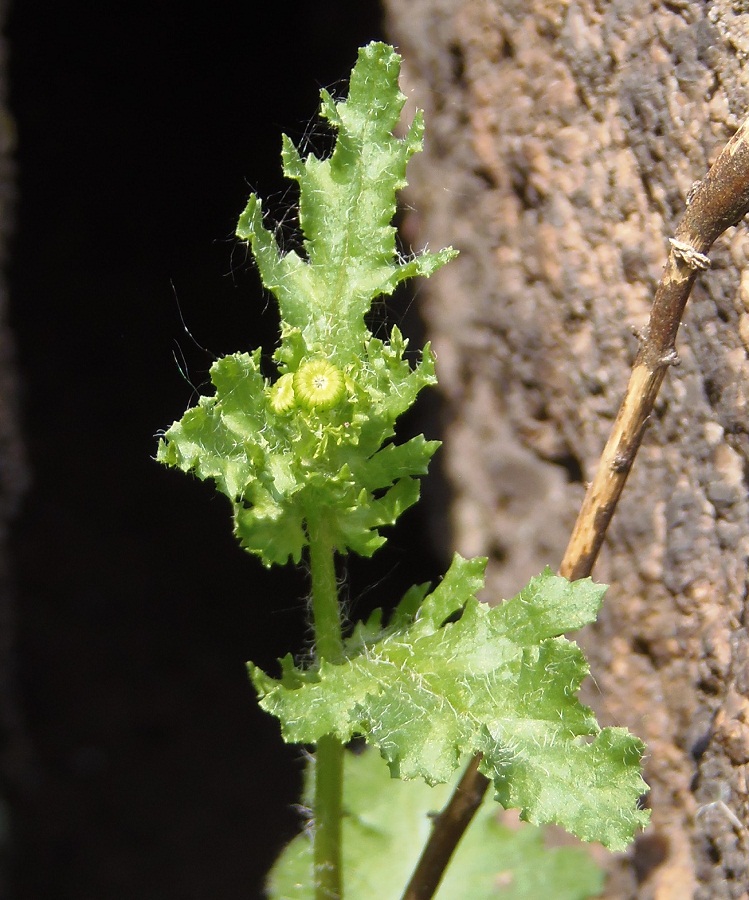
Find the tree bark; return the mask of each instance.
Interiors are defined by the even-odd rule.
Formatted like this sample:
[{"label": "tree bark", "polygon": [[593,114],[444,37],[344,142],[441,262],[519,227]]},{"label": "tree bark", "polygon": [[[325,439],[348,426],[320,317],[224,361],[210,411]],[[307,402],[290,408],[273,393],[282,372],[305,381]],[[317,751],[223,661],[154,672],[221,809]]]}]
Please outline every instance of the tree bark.
[{"label": "tree bark", "polygon": [[[390,33],[405,57],[403,85],[412,101],[427,112],[427,146],[409,170],[414,208],[405,228],[414,245],[455,245],[462,256],[422,290],[424,316],[437,354],[444,405],[444,467],[453,492],[451,512],[452,544],[463,553],[491,556],[486,599],[510,596],[546,564],[556,567],[622,397],[642,327],[687,195],[746,114],[749,83],[749,3],[627,0],[410,0],[386,0]],[[746,471],[749,458],[749,233],[742,223],[715,242],[711,269],[697,280],[677,344],[681,365],[669,373],[594,576],[612,585],[599,623],[580,636],[595,675],[586,696],[604,724],[626,725],[649,743],[646,771],[654,822],[626,857],[610,859],[609,898],[741,898],[749,885],[749,648],[746,615],[749,508]]]}]

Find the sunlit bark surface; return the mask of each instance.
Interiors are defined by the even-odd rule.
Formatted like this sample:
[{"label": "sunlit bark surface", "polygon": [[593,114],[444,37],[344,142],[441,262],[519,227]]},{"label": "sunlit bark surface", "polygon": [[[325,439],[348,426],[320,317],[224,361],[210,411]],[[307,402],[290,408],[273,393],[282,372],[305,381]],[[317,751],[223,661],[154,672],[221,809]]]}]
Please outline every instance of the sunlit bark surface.
[{"label": "sunlit bark surface", "polygon": [[[692,2],[505,0],[386,0],[390,34],[404,56],[404,88],[427,115],[427,150],[412,163],[410,192],[419,214],[406,219],[406,234],[415,247],[455,245],[462,256],[421,291],[420,301],[437,354],[444,411],[444,467],[452,493],[449,541],[463,553],[492,557],[487,600],[510,595],[546,564],[558,565],[575,516],[620,402],[672,233],[689,191],[748,111],[749,4]],[[745,628],[749,511],[745,473],[749,456],[749,232],[743,223],[720,238],[711,252],[712,268],[698,278],[677,343],[681,365],[670,371],[594,576],[612,584],[601,621],[582,636],[596,677],[586,696],[605,724],[625,725],[648,741],[653,824],[626,858],[609,860],[608,898],[741,898],[749,885],[747,766],[749,762],[749,647]]]}]

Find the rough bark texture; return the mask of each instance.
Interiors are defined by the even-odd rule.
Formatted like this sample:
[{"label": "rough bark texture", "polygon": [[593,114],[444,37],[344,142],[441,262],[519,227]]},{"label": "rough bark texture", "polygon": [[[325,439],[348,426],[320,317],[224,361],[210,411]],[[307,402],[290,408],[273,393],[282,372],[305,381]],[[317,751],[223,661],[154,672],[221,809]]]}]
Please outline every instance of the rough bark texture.
[{"label": "rough bark texture", "polygon": [[[411,192],[418,213],[406,223],[414,243],[458,246],[462,256],[423,289],[423,308],[436,350],[445,408],[444,466],[453,490],[452,541],[462,553],[491,555],[488,598],[510,595],[545,564],[558,564],[583,494],[622,396],[637,343],[632,329],[644,326],[672,232],[688,192],[748,111],[749,3],[627,0],[409,0],[386,0],[390,34],[405,56],[404,87],[427,115],[427,150],[412,163]],[[712,269],[697,281],[678,343],[681,364],[668,378],[594,576],[612,584],[600,623],[582,636],[596,679],[587,696],[604,724],[624,724],[647,741],[653,824],[627,857],[612,860],[608,898],[742,898],[749,884],[749,652],[746,613],[749,508],[746,477],[749,442],[749,235],[743,223],[715,243]]]}]

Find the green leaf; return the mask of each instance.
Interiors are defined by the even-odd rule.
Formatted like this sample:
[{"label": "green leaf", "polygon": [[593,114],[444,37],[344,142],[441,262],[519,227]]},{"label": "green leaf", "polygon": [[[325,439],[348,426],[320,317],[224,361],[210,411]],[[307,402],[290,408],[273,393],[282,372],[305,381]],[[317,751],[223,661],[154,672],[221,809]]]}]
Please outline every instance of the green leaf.
[{"label": "green leaf", "polygon": [[289,327],[299,329],[309,350],[331,343],[331,331],[335,329],[336,359],[356,357],[366,336],[364,320],[374,296],[391,293],[403,279],[429,275],[456,254],[450,249],[421,255],[407,262],[398,260],[395,241],[396,229],[390,224],[396,211],[396,192],[406,186],[406,166],[412,155],[422,149],[423,117],[419,110],[403,138],[394,135],[406,99],[397,86],[401,59],[391,46],[375,42],[361,49],[351,77],[348,99],[338,103],[323,89],[321,113],[338,134],[331,158],[322,160],[312,155],[303,160],[289,138],[284,135],[282,157],[286,176],[296,181],[299,187],[299,221],[304,237],[305,260],[293,251],[283,255],[272,233],[265,228],[259,200],[253,195],[239,221],[237,236],[251,243],[264,284],[277,297],[282,318]]},{"label": "green leaf", "polygon": [[[449,785],[431,787],[419,782],[404,782],[391,778],[387,768],[376,752],[368,751],[358,755],[347,752],[345,762],[343,840],[343,876],[345,896],[361,900],[400,897],[432,827],[432,815],[446,803],[450,793]],[[546,848],[542,830],[529,826],[508,827],[496,820],[497,807],[489,800],[484,803],[456,851],[435,900],[493,900],[500,897],[504,900],[582,900],[598,895],[603,886],[603,874],[581,848]],[[270,900],[311,900],[314,896],[310,834],[304,833],[293,840],[275,864],[269,876],[267,889]],[[311,797],[308,777],[307,795]]]},{"label": "green leaf", "polygon": [[[534,823],[556,823],[586,840],[598,840],[614,851],[624,849],[649,816],[636,805],[647,788],[638,771],[644,745],[623,729],[599,729],[591,710],[579,703],[576,694],[589,669],[579,648],[560,635],[596,619],[605,588],[587,579],[571,583],[547,570],[511,600],[492,608],[474,599],[484,561],[466,561],[456,557],[441,586],[426,598],[411,622],[367,640],[355,631],[354,653],[342,664],[323,663],[305,672],[293,668],[287,660],[281,680],[272,679],[251,665],[250,672],[264,708],[279,718],[286,741],[310,743],[331,732],[344,742],[359,733],[379,749],[394,774],[406,779],[421,777],[430,784],[449,781],[463,756],[483,753],[481,771],[494,782],[497,799],[506,806],[519,807],[523,818]],[[459,621],[451,620],[462,607]]]},{"label": "green leaf", "polygon": [[395,241],[396,192],[404,186],[407,162],[421,147],[423,121],[418,111],[404,138],[395,136],[405,98],[398,88],[400,59],[391,46],[374,42],[361,50],[352,75],[348,98],[337,103],[323,90],[321,112],[338,134],[331,158],[301,157],[288,138],[283,139],[282,157],[285,174],[299,186],[299,221],[304,237],[304,254],[282,252],[272,231],[264,225],[260,200],[252,194],[238,224],[237,235],[250,243],[264,286],[277,297],[281,315],[281,344],[274,353],[279,378],[265,378],[260,371],[260,350],[223,357],[210,368],[215,395],[203,398],[164,434],[156,459],[212,481],[232,502],[235,532],[243,547],[268,565],[299,560],[307,541],[306,526],[310,513],[324,517],[338,551],[371,555],[386,540],[379,532],[419,498],[419,483],[438,444],[419,437],[397,448],[392,442],[397,418],[414,403],[420,390],[435,382],[433,356],[427,345],[414,368],[406,357],[407,343],[395,327],[388,342],[372,336],[364,321],[373,301],[409,277],[428,276],[456,254],[452,249],[401,259]]}]

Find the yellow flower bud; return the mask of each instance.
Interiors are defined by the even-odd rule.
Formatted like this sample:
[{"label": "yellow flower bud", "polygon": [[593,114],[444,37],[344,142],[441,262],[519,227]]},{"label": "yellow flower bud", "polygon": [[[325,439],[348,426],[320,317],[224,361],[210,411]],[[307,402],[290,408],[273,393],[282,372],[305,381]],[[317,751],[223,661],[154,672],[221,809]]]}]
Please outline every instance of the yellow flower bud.
[{"label": "yellow flower bud", "polygon": [[343,398],[345,391],[345,385],[344,376],[341,370],[327,360],[318,358],[304,362],[293,376],[293,388],[298,402],[309,410],[320,410],[329,409],[337,405]]},{"label": "yellow flower bud", "polygon": [[291,373],[287,373],[279,378],[271,388],[269,394],[269,403],[273,412],[277,414],[282,414],[287,412],[293,408],[295,404],[294,381],[294,377]]}]

